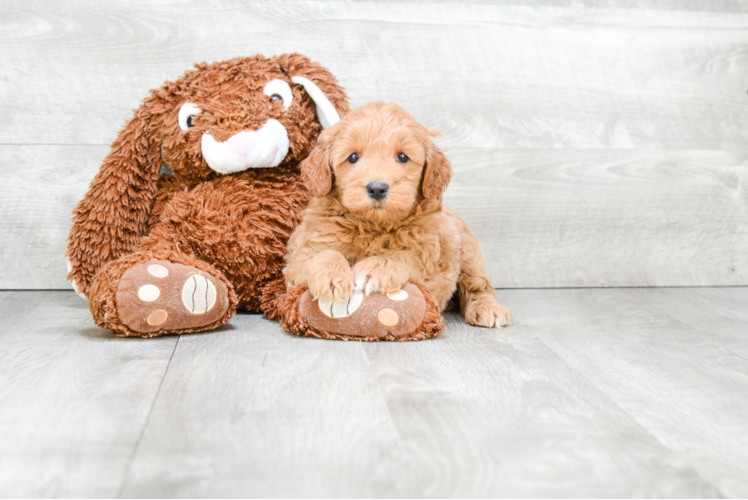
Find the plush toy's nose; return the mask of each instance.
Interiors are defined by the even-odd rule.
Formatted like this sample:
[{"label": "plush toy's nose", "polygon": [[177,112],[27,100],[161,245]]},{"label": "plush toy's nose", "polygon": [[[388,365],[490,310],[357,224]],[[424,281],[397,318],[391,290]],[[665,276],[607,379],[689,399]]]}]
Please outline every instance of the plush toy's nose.
[{"label": "plush toy's nose", "polygon": [[227,146],[229,147],[230,151],[239,156],[243,157],[247,157],[255,147],[257,139],[255,132],[241,132],[234,135],[226,141]]},{"label": "plush toy's nose", "polygon": [[366,187],[367,193],[369,197],[375,200],[380,200],[384,198],[387,194],[388,190],[388,184],[384,182],[380,181],[374,181],[369,183]]}]

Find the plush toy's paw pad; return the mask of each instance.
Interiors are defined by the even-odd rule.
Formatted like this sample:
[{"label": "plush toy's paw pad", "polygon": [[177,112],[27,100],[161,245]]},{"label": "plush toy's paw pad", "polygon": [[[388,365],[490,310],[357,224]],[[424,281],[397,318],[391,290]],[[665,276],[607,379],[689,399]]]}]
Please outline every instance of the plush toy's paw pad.
[{"label": "plush toy's paw pad", "polygon": [[217,299],[217,290],[214,284],[204,276],[200,275],[191,275],[184,284],[182,290],[182,302],[187,310],[194,315],[200,315],[205,314],[213,308]]},{"label": "plush toy's paw pad", "polygon": [[119,317],[123,324],[136,332],[147,333],[159,331],[194,329],[214,323],[225,314],[229,306],[228,290],[223,282],[207,273],[194,267],[177,264],[164,260],[152,259],[146,262],[133,265],[123,274],[118,287],[116,300]]},{"label": "plush toy's paw pad", "polygon": [[334,301],[328,298],[320,298],[317,302],[320,311],[330,318],[340,318],[347,317],[354,313],[361,305],[365,294],[359,289],[354,289],[354,290],[350,297],[339,301]]},{"label": "plush toy's paw pad", "polygon": [[422,324],[426,311],[426,301],[420,289],[411,283],[407,283],[402,289],[387,294],[377,293],[366,295],[357,287],[350,298],[339,301],[333,301],[326,299],[315,300],[308,291],[302,296],[298,311],[310,327],[317,330],[347,337],[355,337],[375,339],[388,337],[401,338],[410,336]]}]

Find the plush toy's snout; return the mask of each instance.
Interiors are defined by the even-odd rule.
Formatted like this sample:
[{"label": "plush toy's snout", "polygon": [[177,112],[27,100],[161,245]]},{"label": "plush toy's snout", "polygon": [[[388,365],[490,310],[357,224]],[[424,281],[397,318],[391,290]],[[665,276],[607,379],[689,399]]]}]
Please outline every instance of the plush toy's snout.
[{"label": "plush toy's snout", "polygon": [[[254,130],[244,130],[236,133],[225,140],[217,140],[208,130],[202,133],[200,147],[202,155],[210,169],[221,174],[231,174],[251,168],[271,168],[280,165],[288,155],[290,143],[288,130],[278,119],[269,118]],[[315,83],[305,77],[293,77],[293,82],[303,87],[314,102],[319,121],[324,127],[333,125],[341,119],[335,107]],[[268,99],[269,107],[280,106],[280,113],[285,114],[294,104],[294,95],[290,85],[282,79],[274,79],[265,84],[262,92]],[[202,110],[197,104],[188,101],[180,107],[178,118],[180,130],[187,132],[194,126],[194,122]]]},{"label": "plush toy's snout", "polygon": [[278,166],[285,158],[289,150],[289,139],[287,130],[280,122],[274,119],[270,119],[259,129],[255,131],[245,131],[237,133],[224,142],[218,142],[207,132],[202,135],[201,144],[201,152],[209,167],[219,173],[226,174],[238,172],[251,168],[268,168]]}]

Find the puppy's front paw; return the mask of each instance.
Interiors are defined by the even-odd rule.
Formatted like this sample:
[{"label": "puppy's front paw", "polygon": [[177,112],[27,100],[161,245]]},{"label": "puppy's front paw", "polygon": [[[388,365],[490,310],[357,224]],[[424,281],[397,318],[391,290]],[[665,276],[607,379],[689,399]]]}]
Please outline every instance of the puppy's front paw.
[{"label": "puppy's front paw", "polygon": [[400,290],[407,282],[409,278],[409,274],[402,264],[383,257],[369,257],[356,264],[353,268],[356,288],[361,289],[368,295],[375,292],[388,293],[394,292]]},{"label": "puppy's front paw", "polygon": [[317,299],[322,298],[338,301],[350,297],[354,288],[354,275],[346,259],[339,252],[327,250],[320,253],[311,261],[307,270],[307,285],[312,296]]},{"label": "puppy's front paw", "polygon": [[511,315],[507,308],[502,305],[493,296],[486,296],[474,299],[469,303],[465,309],[465,319],[470,325],[481,326],[491,328],[499,328],[511,324]]}]

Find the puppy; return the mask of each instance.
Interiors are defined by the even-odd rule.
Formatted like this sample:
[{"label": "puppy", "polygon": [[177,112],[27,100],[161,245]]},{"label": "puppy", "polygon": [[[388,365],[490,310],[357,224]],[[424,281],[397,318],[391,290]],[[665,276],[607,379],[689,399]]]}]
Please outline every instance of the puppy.
[{"label": "puppy", "polygon": [[482,263],[482,255],[477,239],[467,224],[440,201],[453,172],[450,162],[431,140],[434,135],[398,105],[376,102],[358,108],[319,136],[318,144],[301,165],[301,175],[308,189],[315,198],[305,212],[303,221],[290,238],[287,249],[285,275],[288,288],[306,283],[313,298],[335,301],[345,300],[357,290],[363,290],[367,296],[374,292],[395,293],[409,281],[420,284],[430,291],[442,311],[446,309],[454,293],[458,289],[461,313],[469,324],[487,327],[500,327],[511,323],[510,312],[498,302]]}]

